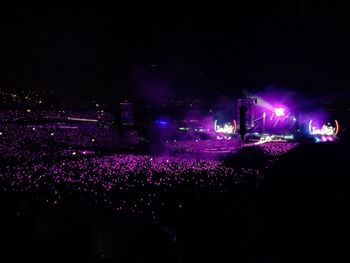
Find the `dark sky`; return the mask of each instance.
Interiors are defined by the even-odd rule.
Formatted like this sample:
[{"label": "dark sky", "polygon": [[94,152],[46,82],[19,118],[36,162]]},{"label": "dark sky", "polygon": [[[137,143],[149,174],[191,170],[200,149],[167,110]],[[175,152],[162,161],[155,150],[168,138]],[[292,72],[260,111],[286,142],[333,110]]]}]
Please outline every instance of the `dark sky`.
[{"label": "dark sky", "polygon": [[210,4],[182,5],[177,1],[167,3],[162,6],[147,3],[142,6],[138,4],[105,6],[99,4],[74,6],[14,6],[1,8],[1,28],[0,55],[1,75],[0,88],[52,90],[58,95],[74,97],[107,99],[124,97],[183,96],[212,96],[218,94],[234,94],[243,89],[259,90],[270,84],[306,92],[329,92],[348,89],[350,82],[350,51],[349,6],[343,1],[284,0],[280,1],[231,1],[231,5],[222,5],[215,1]]}]

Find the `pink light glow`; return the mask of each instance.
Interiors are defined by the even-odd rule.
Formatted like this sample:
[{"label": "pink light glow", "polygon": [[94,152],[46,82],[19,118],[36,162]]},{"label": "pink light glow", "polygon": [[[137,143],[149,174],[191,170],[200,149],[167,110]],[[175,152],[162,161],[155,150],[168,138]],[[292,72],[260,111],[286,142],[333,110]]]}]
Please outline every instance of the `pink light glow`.
[{"label": "pink light glow", "polygon": [[274,112],[276,116],[276,117],[280,117],[285,115],[285,109],[283,108],[276,108],[275,107]]}]

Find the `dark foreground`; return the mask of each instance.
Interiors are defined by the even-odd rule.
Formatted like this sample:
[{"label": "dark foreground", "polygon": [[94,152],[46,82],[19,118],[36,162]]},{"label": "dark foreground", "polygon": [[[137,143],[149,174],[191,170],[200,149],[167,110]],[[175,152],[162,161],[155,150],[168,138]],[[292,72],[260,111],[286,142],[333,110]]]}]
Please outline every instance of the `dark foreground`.
[{"label": "dark foreground", "polygon": [[[250,187],[248,182],[216,192],[206,191],[205,186],[195,192],[187,189],[157,193],[155,189],[148,189],[150,195],[157,195],[157,201],[151,211],[132,213],[128,210],[116,211],[82,196],[78,194],[63,193],[60,201],[56,204],[40,200],[44,193],[1,191],[0,200],[0,262],[31,261],[40,262],[204,262],[345,262],[348,256],[346,250],[347,205],[349,180],[348,175],[349,163],[348,146],[344,144],[312,144],[299,146],[284,155],[264,172],[264,180],[259,187]],[[138,198],[140,188],[134,191],[114,194],[115,199],[131,200]]]}]

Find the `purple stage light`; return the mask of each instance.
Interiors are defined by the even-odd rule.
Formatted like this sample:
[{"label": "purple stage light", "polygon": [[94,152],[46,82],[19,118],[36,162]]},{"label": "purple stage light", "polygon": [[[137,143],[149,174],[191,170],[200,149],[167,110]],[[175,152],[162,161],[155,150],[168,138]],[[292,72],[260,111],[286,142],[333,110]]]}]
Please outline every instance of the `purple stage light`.
[{"label": "purple stage light", "polygon": [[281,107],[280,108],[276,108],[275,107],[274,112],[277,118],[278,117],[285,116],[285,109]]}]

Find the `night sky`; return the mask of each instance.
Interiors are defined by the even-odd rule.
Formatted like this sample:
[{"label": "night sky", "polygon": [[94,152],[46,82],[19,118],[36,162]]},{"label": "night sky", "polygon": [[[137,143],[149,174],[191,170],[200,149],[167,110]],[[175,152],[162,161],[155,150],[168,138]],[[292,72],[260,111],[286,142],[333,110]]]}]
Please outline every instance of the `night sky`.
[{"label": "night sky", "polygon": [[194,5],[184,4],[174,1],[162,5],[142,4],[105,6],[97,4],[65,7],[55,6],[10,6],[1,8],[1,27],[0,56],[1,74],[0,87],[9,89],[51,91],[56,95],[74,98],[120,99],[125,97],[150,98],[154,96],[161,98],[172,96],[190,96],[207,97],[223,94],[236,94],[245,89],[254,91],[272,85],[298,91],[322,93],[344,91],[350,86],[350,30],[348,26],[350,21],[348,1],[330,1],[285,0],[281,1],[243,1],[239,4],[232,0],[230,5],[222,5],[215,1],[209,5],[198,3]]}]

